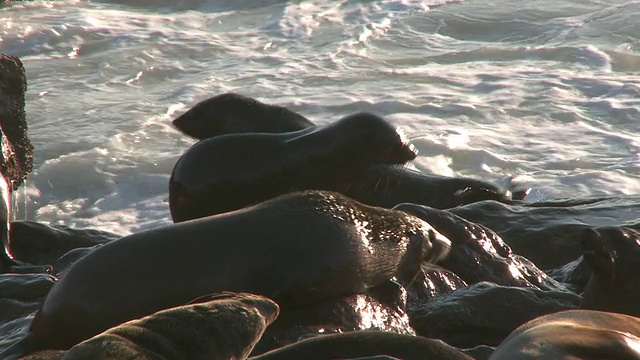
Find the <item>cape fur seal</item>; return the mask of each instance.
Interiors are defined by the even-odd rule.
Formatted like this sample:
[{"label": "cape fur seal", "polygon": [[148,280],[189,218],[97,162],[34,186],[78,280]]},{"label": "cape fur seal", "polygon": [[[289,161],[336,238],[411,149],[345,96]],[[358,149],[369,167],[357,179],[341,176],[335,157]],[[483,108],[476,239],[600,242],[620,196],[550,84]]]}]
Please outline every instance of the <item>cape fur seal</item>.
[{"label": "cape fur seal", "polygon": [[417,152],[400,131],[380,117],[366,113],[358,113],[321,127],[313,127],[295,132],[275,134],[257,133],[234,134],[208,138],[197,143],[187,150],[174,166],[169,185],[169,205],[174,222],[178,222],[239,209],[295,190],[327,190],[345,193],[352,185],[353,179],[365,173],[370,165],[382,163],[387,164],[402,164],[415,158]]},{"label": "cape fur seal", "polygon": [[394,278],[407,284],[415,277],[424,261],[435,261],[446,255],[451,243],[424,221],[402,212],[366,206],[337,193],[308,191],[284,195],[249,208],[134,234],[111,242],[88,254],[70,267],[50,292],[32,322],[29,335],[40,348],[67,348],[113,326],[160,310],[182,305],[199,296],[219,291],[248,292],[270,297],[283,307],[293,307],[362,292]]},{"label": "cape fur seal", "polygon": [[[486,181],[461,177],[449,177],[422,173],[404,168],[381,164],[372,166],[360,176],[354,177],[352,186],[342,192],[350,197],[366,204],[390,208],[400,203],[409,202],[444,209],[483,200],[494,200],[509,203],[513,200],[522,200],[528,193],[529,189],[518,185],[497,185]],[[300,114],[280,106],[269,105],[239,94],[225,93],[202,101],[173,121],[173,125],[185,134],[200,140],[231,134],[264,132],[269,133],[280,133],[293,132],[316,125]]]}]

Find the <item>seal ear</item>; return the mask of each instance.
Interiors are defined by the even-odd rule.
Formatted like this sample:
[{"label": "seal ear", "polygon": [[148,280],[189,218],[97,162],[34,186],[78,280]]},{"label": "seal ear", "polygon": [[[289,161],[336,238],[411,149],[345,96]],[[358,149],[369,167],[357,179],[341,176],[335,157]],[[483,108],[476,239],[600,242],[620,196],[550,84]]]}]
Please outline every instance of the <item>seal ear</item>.
[{"label": "seal ear", "polygon": [[600,277],[610,283],[615,282],[615,268],[617,255],[615,250],[609,248],[596,229],[586,228],[580,240],[584,253],[584,259],[590,268]]}]

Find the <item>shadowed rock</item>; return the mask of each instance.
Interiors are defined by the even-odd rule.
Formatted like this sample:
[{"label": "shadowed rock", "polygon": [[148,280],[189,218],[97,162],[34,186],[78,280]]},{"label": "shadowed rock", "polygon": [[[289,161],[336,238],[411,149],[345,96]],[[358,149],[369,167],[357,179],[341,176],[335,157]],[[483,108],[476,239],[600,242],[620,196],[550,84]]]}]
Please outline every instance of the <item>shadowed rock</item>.
[{"label": "shadowed rock", "polygon": [[56,263],[59,258],[71,250],[78,248],[86,248],[112,241],[120,238],[122,236],[116,234],[100,230],[86,229],[74,229],[70,227],[62,225],[49,225],[32,221],[16,221],[11,223],[11,232],[10,232],[12,252],[16,259],[28,263],[36,265],[52,265]]},{"label": "shadowed rock", "polygon": [[335,300],[326,301],[316,305],[308,305],[298,308],[284,309],[277,320],[267,329],[251,355],[256,355],[297,342],[302,339],[315,336],[354,331],[371,330],[378,330],[402,334],[415,334],[409,323],[409,318],[405,310],[407,294],[403,287],[393,282],[388,282],[366,292],[369,294],[359,294]]},{"label": "shadowed rock", "polygon": [[2,132],[2,158],[0,162],[0,170],[10,183],[14,191],[21,184],[32,170],[33,154],[33,147],[28,139],[24,107],[25,103],[24,96],[27,88],[24,68],[19,58],[0,53],[0,125]]},{"label": "shadowed rock", "polygon": [[464,348],[480,345],[487,345],[496,346],[515,329],[522,324],[539,316],[564,310],[578,308],[580,301],[580,297],[574,294],[556,291],[544,291],[530,288],[506,287],[487,282],[482,282],[468,287],[459,289],[447,294],[439,295],[420,307],[408,308],[412,325],[418,335],[441,339],[454,346]]},{"label": "shadowed rock", "polygon": [[552,290],[567,291],[566,287],[549,276],[527,259],[512,252],[509,246],[492,230],[482,225],[473,223],[447,211],[414,204],[401,204],[393,208],[418,217],[430,224],[439,232],[449,238],[452,243],[451,251],[446,259],[442,260],[438,264],[452,271],[468,284],[484,281],[488,281],[505,286],[520,286],[531,287],[543,290]]},{"label": "shadowed rock", "polygon": [[600,197],[548,201],[536,203],[504,204],[493,201],[484,201],[449,209],[449,211],[468,220],[488,227],[501,236],[514,252],[531,260],[540,268],[545,270],[560,267],[580,257],[583,252],[580,239],[586,229],[601,226],[624,226],[640,230],[638,219],[640,211],[640,196],[634,195]]}]

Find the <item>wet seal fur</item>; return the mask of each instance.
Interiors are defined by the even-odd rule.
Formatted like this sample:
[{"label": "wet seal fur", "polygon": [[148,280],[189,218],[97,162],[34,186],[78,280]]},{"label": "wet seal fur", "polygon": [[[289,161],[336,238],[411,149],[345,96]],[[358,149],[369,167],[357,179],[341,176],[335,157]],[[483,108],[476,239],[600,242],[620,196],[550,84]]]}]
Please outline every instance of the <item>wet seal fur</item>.
[{"label": "wet seal fur", "polygon": [[286,360],[309,359],[325,360],[336,359],[349,359],[385,355],[407,360],[439,359],[444,360],[471,360],[472,358],[466,355],[459,350],[437,340],[410,335],[376,331],[359,331],[339,334],[323,335],[301,341],[266,353],[249,359],[254,360]]},{"label": "wet seal fur", "polygon": [[570,310],[543,316],[526,323],[517,329],[498,346],[496,350],[489,359],[494,360],[573,359],[640,359],[640,319],[628,315],[588,310]]},{"label": "wet seal fur", "polygon": [[445,256],[451,243],[422,220],[401,212],[363,205],[337,193],[308,191],[284,195],[249,208],[134,234],[109,243],[88,254],[70,267],[48,295],[32,322],[29,336],[35,344],[32,349],[67,348],[115,325],[165,309],[182,305],[199,296],[220,291],[247,292],[272,298],[284,309],[363,292],[394,278],[403,283],[410,283],[424,262],[433,262]]},{"label": "wet seal fur", "polygon": [[[201,101],[173,121],[173,125],[183,133],[193,138],[204,139],[224,134],[247,133],[270,133],[291,132],[305,129],[315,125],[303,116],[281,106],[266,104],[249,97],[233,93],[224,93]],[[202,121],[210,117],[215,117],[217,121]]]},{"label": "wet seal fur", "polygon": [[585,230],[581,242],[584,249],[584,261],[592,271],[583,293],[581,307],[587,309],[616,312],[640,317],[640,232],[627,227],[608,226]]},{"label": "wet seal fur", "polygon": [[295,190],[327,190],[345,193],[356,177],[362,175],[372,164],[402,164],[415,158],[417,152],[400,131],[380,117],[366,113],[357,113],[343,118],[326,126],[309,128],[295,132],[276,134],[256,133],[234,134],[205,139],[195,144],[178,160],[171,175],[169,187],[169,205],[174,222],[178,222],[239,209]]},{"label": "wet seal fur", "polygon": [[[344,192],[348,196],[365,204],[390,208],[404,202],[417,203],[441,209],[449,208],[482,200],[494,200],[510,203],[514,200],[522,200],[528,193],[529,189],[513,184],[499,186],[489,182],[470,178],[429,175],[407,169],[381,165],[373,165],[361,176],[354,179],[353,185]],[[302,115],[283,107],[266,104],[239,94],[227,93],[209,98],[199,103],[173,121],[173,125],[186,135],[202,140],[213,137],[231,134],[260,132],[281,133],[297,131],[305,127],[309,128],[316,125]]]},{"label": "wet seal fur", "polygon": [[33,354],[27,357],[34,360],[57,356],[66,360],[82,360],[89,359],[98,360],[121,359],[193,359],[222,360],[247,358],[267,327],[278,316],[279,308],[276,303],[264,297],[251,294],[237,293],[220,293],[198,299],[195,304],[191,304],[160,311],[148,316],[122,324],[84,341],[65,352],[55,351],[46,351]]}]

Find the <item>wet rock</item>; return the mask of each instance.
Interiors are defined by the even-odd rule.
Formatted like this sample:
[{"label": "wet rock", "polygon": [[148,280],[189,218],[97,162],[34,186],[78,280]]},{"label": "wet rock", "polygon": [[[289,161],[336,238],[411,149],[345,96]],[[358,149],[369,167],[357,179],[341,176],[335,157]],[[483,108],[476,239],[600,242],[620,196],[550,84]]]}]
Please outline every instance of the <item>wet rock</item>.
[{"label": "wet rock", "polygon": [[[612,196],[605,198],[590,198],[559,200],[535,203],[504,204],[494,201],[484,201],[449,209],[453,213],[475,223],[481,224],[493,230],[511,247],[514,252],[531,260],[540,268],[545,270],[559,267],[582,256],[581,236],[586,229],[599,226],[625,226],[640,229],[637,216],[640,211],[640,196],[627,196],[623,198]],[[620,204],[625,204],[626,211],[620,212]]]},{"label": "wet rock", "polygon": [[432,300],[418,308],[408,308],[412,325],[418,335],[441,339],[449,344],[461,348],[466,348],[482,345],[496,346],[515,329],[522,324],[539,316],[564,310],[578,308],[581,299],[578,295],[557,291],[543,291],[539,289],[501,286],[487,282],[481,282],[465,288],[458,289],[450,293],[436,296]]},{"label": "wet rock", "polygon": [[560,267],[548,270],[546,272],[549,276],[564,284],[573,292],[579,294],[583,292],[590,277],[591,277],[592,271],[582,255],[579,258]]},{"label": "wet rock", "polygon": [[402,334],[414,334],[408,316],[405,311],[406,293],[403,288],[391,282],[373,290],[370,294],[361,294],[324,302],[320,304],[295,308],[289,308],[282,311],[279,317],[267,330],[251,355],[256,355],[297,342],[302,339],[315,336],[364,330],[379,330]]},{"label": "wet rock", "polygon": [[506,286],[521,286],[547,290],[569,291],[566,287],[549,276],[524,257],[514,254],[506,243],[492,230],[482,225],[473,223],[447,211],[414,204],[401,204],[393,208],[416,216],[427,222],[452,242],[451,250],[448,256],[438,264],[452,271],[468,284],[487,281]]},{"label": "wet rock", "polygon": [[31,319],[30,315],[39,309],[46,296],[55,282],[55,278],[48,274],[0,274],[0,352],[3,348],[3,344],[9,344],[14,342],[26,333]]},{"label": "wet rock", "polygon": [[56,263],[58,259],[66,253],[73,249],[85,247],[91,247],[99,244],[103,244],[121,237],[120,235],[115,234],[104,231],[89,229],[75,229],[61,225],[57,225],[51,226],[46,224],[29,221],[16,221],[11,223],[11,232],[10,232],[12,252],[17,259],[27,263],[39,265],[52,265]]},{"label": "wet rock", "polygon": [[407,303],[408,307],[415,306],[419,306],[427,302],[432,298],[440,294],[444,294],[449,293],[457,289],[467,286],[467,283],[451,271],[437,265],[429,264],[422,264],[422,270],[411,284],[407,288]]},{"label": "wet rock", "polygon": [[27,126],[24,108],[25,103],[24,96],[27,88],[25,70],[20,60],[16,57],[0,53],[0,125],[2,132],[2,159],[0,159],[0,171],[11,184],[11,188],[15,190],[22,184],[32,169],[33,157],[33,148],[27,135]]}]

